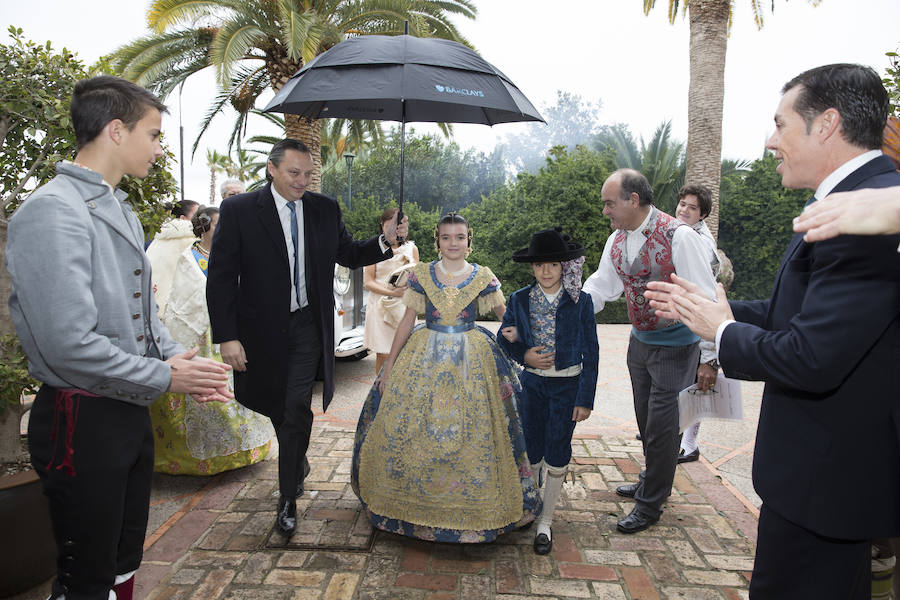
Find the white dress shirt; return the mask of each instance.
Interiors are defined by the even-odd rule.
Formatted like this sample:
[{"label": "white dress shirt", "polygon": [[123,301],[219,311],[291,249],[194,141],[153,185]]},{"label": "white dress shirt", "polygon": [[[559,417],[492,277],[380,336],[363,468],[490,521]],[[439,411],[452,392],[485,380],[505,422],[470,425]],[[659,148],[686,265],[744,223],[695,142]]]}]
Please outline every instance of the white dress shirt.
[{"label": "white dress shirt", "polygon": [[299,289],[294,285],[293,276],[295,259],[293,249],[293,240],[291,230],[291,211],[288,207],[288,200],[279,194],[274,185],[270,187],[282,228],[287,250],[291,283],[291,313],[308,305],[305,275],[305,255],[303,203],[302,198],[296,201],[296,215],[299,235],[297,260],[299,264],[299,274],[298,279]]},{"label": "white dress shirt", "polygon": [[[291,275],[291,313],[301,308],[308,306],[308,297],[305,276],[305,252],[303,202],[302,198],[296,201],[296,209],[299,239],[297,259],[299,263],[299,289],[296,288],[293,282],[294,265],[293,242],[290,225],[291,217],[291,211],[288,207],[288,201],[271,185],[271,190],[285,239],[289,262],[289,267]],[[379,238],[379,246],[384,254],[391,248],[382,234]]]},{"label": "white dress shirt", "polygon": [[[676,228],[672,241],[672,258],[676,274],[681,277],[697,284],[711,299],[715,299],[715,282],[710,265],[706,242],[688,225]],[[610,253],[617,232],[613,232],[606,242],[598,269],[587,280],[582,289],[592,297],[595,312],[601,312],[606,302],[617,300],[624,292],[624,285],[612,262]],[[630,263],[638,254],[647,240],[643,233],[653,212],[652,209],[641,224],[635,230],[626,230],[625,262]],[[716,358],[714,343],[700,340],[701,362],[707,362]]]}]

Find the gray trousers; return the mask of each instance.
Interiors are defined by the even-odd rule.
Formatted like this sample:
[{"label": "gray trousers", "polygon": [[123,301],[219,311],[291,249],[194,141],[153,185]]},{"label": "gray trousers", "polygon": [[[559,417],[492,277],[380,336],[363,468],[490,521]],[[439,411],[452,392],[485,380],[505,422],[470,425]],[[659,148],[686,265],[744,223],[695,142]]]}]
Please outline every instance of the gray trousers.
[{"label": "gray trousers", "polygon": [[632,384],[635,413],[641,435],[645,458],[645,468],[640,475],[641,485],[636,489],[635,498],[639,511],[655,518],[662,514],[662,506],[671,492],[680,444],[679,426],[678,395],[683,389],[694,383],[699,359],[699,343],[686,346],[661,346],[646,344],[631,336],[627,354],[627,363]]}]

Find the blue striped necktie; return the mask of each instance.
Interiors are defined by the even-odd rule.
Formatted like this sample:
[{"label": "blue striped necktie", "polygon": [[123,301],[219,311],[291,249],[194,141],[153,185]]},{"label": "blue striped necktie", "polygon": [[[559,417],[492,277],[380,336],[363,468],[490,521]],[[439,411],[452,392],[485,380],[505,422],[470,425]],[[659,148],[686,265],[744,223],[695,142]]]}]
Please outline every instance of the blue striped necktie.
[{"label": "blue striped necktie", "polygon": [[298,262],[299,248],[299,234],[297,217],[296,212],[296,202],[287,201],[287,206],[291,213],[290,222],[291,234],[293,245],[294,257],[293,280],[295,291],[297,298],[298,306],[301,305],[299,297],[299,266]]}]

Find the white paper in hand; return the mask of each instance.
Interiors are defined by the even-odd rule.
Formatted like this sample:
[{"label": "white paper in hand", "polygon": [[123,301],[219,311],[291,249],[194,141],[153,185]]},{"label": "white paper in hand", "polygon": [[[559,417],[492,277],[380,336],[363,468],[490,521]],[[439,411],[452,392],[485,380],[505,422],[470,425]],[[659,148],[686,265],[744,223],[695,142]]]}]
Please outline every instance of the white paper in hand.
[{"label": "white paper in hand", "polygon": [[681,433],[700,420],[709,419],[742,420],[742,405],[740,385],[739,381],[730,379],[719,374],[712,389],[706,392],[699,391],[696,384],[685,389],[679,395],[679,427]]}]

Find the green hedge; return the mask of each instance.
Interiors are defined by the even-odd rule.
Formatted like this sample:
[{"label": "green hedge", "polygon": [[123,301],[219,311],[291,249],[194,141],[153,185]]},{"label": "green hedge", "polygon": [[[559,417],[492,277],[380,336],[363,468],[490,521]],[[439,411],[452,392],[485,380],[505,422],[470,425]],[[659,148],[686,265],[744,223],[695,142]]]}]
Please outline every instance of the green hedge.
[{"label": "green hedge", "polygon": [[627,304],[624,298],[613,302],[606,303],[603,310],[596,314],[596,322],[599,324],[629,324]]}]

